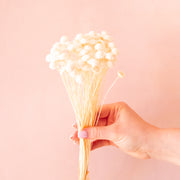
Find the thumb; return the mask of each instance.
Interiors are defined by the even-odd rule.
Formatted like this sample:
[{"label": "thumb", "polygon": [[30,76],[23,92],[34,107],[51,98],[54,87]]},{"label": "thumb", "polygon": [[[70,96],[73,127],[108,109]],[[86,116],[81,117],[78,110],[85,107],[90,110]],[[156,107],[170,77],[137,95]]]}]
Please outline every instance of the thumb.
[{"label": "thumb", "polygon": [[96,140],[100,139],[104,139],[109,140],[113,139],[113,138],[115,134],[113,128],[113,126],[111,125],[107,126],[101,126],[91,127],[85,128],[82,130],[78,132],[78,137],[81,138]]}]

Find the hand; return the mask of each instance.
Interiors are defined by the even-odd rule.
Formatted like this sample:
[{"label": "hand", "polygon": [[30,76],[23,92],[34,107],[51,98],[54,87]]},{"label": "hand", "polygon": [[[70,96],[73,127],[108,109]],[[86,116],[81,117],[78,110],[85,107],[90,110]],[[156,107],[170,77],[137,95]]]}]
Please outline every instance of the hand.
[{"label": "hand", "polygon": [[[147,159],[151,157],[148,154],[147,145],[150,137],[158,128],[151,125],[146,122],[134,111],[124,102],[117,102],[119,103],[108,104],[103,106],[98,122],[96,127],[92,127],[86,128],[79,132],[76,130],[73,135],[69,138],[75,142],[75,143],[79,144],[79,138],[87,138],[92,140],[91,150],[93,150],[100,147],[110,145],[114,146],[120,149],[131,156],[143,159]],[[72,125],[77,129],[77,124]]]}]

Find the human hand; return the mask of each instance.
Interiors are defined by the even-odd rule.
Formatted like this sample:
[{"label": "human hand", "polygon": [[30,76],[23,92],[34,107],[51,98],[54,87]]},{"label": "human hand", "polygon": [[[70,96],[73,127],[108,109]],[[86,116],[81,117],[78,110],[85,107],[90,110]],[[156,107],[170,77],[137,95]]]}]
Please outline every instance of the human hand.
[{"label": "human hand", "polygon": [[[131,156],[143,159],[147,159],[151,157],[148,154],[148,142],[151,136],[158,128],[149,124],[143,120],[140,116],[125,103],[123,102],[117,102],[119,103],[108,104],[103,106],[100,116],[96,127],[90,127],[86,128],[79,132],[76,130],[73,135],[69,138],[75,142],[75,143],[79,144],[79,138],[86,138],[92,140],[91,150],[104,146],[109,145],[115,146]],[[77,129],[76,123],[72,126]]]}]

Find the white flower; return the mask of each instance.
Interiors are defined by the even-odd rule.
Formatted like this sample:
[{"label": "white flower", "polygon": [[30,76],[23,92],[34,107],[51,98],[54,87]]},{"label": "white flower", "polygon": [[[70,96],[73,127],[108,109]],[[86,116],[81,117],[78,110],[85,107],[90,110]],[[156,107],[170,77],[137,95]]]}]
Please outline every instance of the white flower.
[{"label": "white flower", "polygon": [[69,44],[67,47],[68,50],[71,51],[75,48],[74,47],[73,44]]},{"label": "white flower", "polygon": [[102,50],[103,48],[102,44],[98,43],[97,43],[94,48],[97,50]]},{"label": "white flower", "polygon": [[66,69],[64,68],[66,67],[61,67],[59,71],[60,74],[62,75]]},{"label": "white flower", "polygon": [[58,55],[56,54],[51,54],[51,62],[55,62],[55,61],[59,60]]},{"label": "white flower", "polygon": [[80,39],[80,41],[81,44],[86,44],[87,42],[88,41],[84,38]]},{"label": "white flower", "polygon": [[87,52],[88,51],[92,50],[92,47],[88,45],[84,46],[84,48]]},{"label": "white flower", "polygon": [[80,72],[78,73],[80,76],[83,71],[88,71],[99,72],[103,69],[106,68],[105,69],[112,66],[114,61],[116,60],[116,56],[118,53],[117,49],[115,47],[114,43],[110,40],[110,36],[104,31],[100,33],[96,33],[93,31],[88,32],[90,33],[82,34],[80,33],[75,36],[74,40],[70,41],[69,42],[67,36],[62,36],[60,40],[60,42],[55,43],[51,49],[50,54],[46,55],[46,60],[49,64],[50,69],[56,69],[62,74],[64,71],[68,72],[70,76],[76,78],[78,83],[79,81],[80,83],[80,78],[83,78],[77,76],[77,79],[75,73]]},{"label": "white flower", "polygon": [[68,39],[67,36],[62,36],[60,39],[60,43],[62,43],[62,44],[66,42],[67,42]]},{"label": "white flower", "polygon": [[95,39],[91,39],[90,38],[89,43],[93,45],[96,44],[96,40]]},{"label": "white flower", "polygon": [[53,54],[57,52],[59,50],[57,48],[53,46],[50,51],[51,54]]},{"label": "white flower", "polygon": [[111,60],[112,60],[113,57],[112,53],[106,53],[106,59]]},{"label": "white flower", "polygon": [[66,54],[64,53],[63,53],[59,55],[59,60],[64,60],[66,58]]},{"label": "white flower", "polygon": [[97,64],[97,60],[93,59],[91,59],[86,62],[89,64],[94,68],[96,65],[97,67],[98,62]]},{"label": "white flower", "polygon": [[104,55],[105,54],[101,51],[97,51],[95,55],[95,58],[100,59],[102,59]]},{"label": "white flower", "polygon": [[89,55],[85,55],[81,58],[82,61],[86,61],[91,57]]},{"label": "white flower", "polygon": [[51,58],[51,54],[48,54],[46,57],[46,62],[51,62],[52,56]]},{"label": "white flower", "polygon": [[82,34],[80,33],[78,34],[77,34],[75,38],[76,40],[80,40],[82,38]]},{"label": "white flower", "polygon": [[49,68],[53,70],[56,69],[55,64],[52,62],[49,63]]},{"label": "white flower", "polygon": [[80,55],[82,56],[86,54],[87,52],[87,50],[83,49],[80,51]]},{"label": "white flower", "polygon": [[88,34],[90,35],[88,36],[94,36],[95,34],[95,32],[94,31],[90,31]]},{"label": "white flower", "polygon": [[111,43],[108,43],[108,47],[112,48],[116,47],[115,46],[113,42],[109,42]]},{"label": "white flower", "polygon": [[110,41],[111,39],[112,38],[108,35],[103,35],[103,37],[105,40]]},{"label": "white flower", "polygon": [[117,55],[118,54],[118,50],[115,48],[113,48],[111,52],[113,53],[111,54]]},{"label": "white flower", "polygon": [[56,42],[53,46],[53,48],[60,48],[61,44],[58,42]]}]

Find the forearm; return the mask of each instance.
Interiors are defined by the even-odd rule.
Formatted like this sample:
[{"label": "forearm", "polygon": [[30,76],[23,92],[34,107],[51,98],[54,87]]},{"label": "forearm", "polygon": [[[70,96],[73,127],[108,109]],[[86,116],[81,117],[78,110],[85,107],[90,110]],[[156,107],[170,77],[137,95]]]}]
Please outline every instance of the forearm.
[{"label": "forearm", "polygon": [[156,159],[163,160],[173,163],[177,165],[180,165],[180,129],[170,128],[163,129],[155,128],[151,134],[150,132],[150,134],[147,141],[147,151],[149,155],[152,159]]}]

